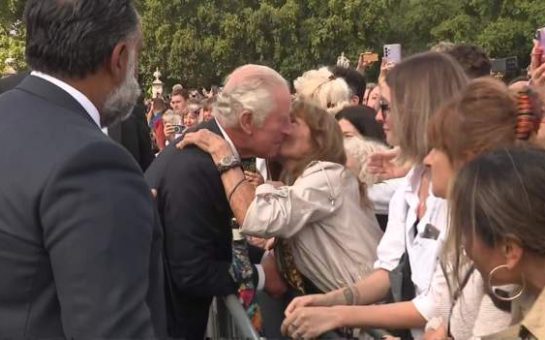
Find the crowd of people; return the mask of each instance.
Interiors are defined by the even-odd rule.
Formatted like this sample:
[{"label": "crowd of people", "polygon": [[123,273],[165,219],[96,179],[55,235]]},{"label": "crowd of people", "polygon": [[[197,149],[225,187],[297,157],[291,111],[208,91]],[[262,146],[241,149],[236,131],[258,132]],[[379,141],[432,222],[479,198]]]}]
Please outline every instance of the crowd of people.
[{"label": "crowd of people", "polygon": [[[0,339],[204,339],[213,298],[236,294],[256,330],[266,338],[367,338],[380,336],[404,339],[545,339],[545,47],[535,40],[527,75],[506,83],[491,76],[491,63],[484,50],[475,45],[443,43],[395,63],[384,57],[376,84],[367,81],[365,69],[334,65],[304,71],[291,83],[269,66],[244,64],[227,76],[223,87],[201,92],[175,85],[167,96],[142,100],[136,74],[142,39],[139,16],[131,0],[91,1],[28,0],[24,16],[27,37],[26,56],[31,72],[0,81],[0,88],[9,87],[0,97],[0,271]],[[280,304],[281,311],[262,303],[259,296],[263,293]],[[280,317],[278,326],[266,321]]]}]

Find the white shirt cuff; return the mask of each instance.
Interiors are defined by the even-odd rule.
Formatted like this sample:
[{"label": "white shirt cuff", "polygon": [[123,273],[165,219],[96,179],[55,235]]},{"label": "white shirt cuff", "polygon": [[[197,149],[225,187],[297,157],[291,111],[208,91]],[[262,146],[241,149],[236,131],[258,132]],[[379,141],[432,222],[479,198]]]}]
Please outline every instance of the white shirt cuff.
[{"label": "white shirt cuff", "polygon": [[431,295],[426,293],[418,295],[412,301],[418,311],[427,322],[436,315],[435,304]]},{"label": "white shirt cuff", "polygon": [[265,273],[261,265],[255,265],[256,270],[257,268],[258,276],[258,284],[256,288],[257,291],[260,291],[264,289],[265,283]]}]

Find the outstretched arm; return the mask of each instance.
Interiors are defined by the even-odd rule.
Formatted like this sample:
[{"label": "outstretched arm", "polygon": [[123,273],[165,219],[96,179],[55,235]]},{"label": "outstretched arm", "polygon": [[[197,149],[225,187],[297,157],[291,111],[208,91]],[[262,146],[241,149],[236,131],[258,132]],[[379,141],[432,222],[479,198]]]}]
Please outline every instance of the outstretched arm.
[{"label": "outstretched arm", "polygon": [[[221,177],[225,192],[234,215],[239,225],[242,225],[248,209],[255,196],[255,186],[248,182],[242,169],[238,167],[223,173]],[[228,157],[233,155],[232,150],[226,140],[206,129],[202,129],[195,132],[186,134],[182,140],[176,147],[183,148],[189,145],[195,145],[204,151],[210,154],[215,164],[219,163],[221,159]]]}]

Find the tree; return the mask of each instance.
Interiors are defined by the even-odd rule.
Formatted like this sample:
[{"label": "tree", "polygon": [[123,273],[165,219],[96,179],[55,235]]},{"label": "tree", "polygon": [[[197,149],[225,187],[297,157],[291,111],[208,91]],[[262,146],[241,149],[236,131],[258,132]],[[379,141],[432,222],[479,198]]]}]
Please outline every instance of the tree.
[{"label": "tree", "polygon": [[[532,36],[536,28],[545,25],[545,1],[536,0],[298,0],[134,0],[142,16],[145,47],[141,58],[140,69],[144,85],[147,89],[151,83],[155,69],[159,67],[167,86],[180,82],[189,88],[219,84],[228,73],[238,66],[248,63],[258,63],[268,65],[278,70],[288,79],[292,80],[308,69],[335,63],[336,59],[342,52],[355,63],[360,52],[367,50],[381,52],[384,43],[402,43],[405,56],[428,49],[438,41],[467,42],[483,46],[492,57],[518,56],[521,67],[527,65]],[[23,40],[24,30],[20,23],[24,0],[3,0],[0,6],[0,68],[9,55],[23,62]]]},{"label": "tree", "polygon": [[4,0],[0,5],[0,76],[6,64],[6,59],[11,58],[15,60],[13,66],[18,70],[22,70],[26,68],[24,53],[24,29],[21,23],[21,19],[24,6],[24,1],[20,0]]},{"label": "tree", "polygon": [[221,82],[222,78],[237,66],[247,63],[258,63],[273,66],[289,79],[293,79],[304,71],[320,64],[333,64],[343,50],[354,61],[362,50],[372,47],[376,48],[379,42],[378,34],[386,29],[386,19],[379,15],[385,11],[384,1],[346,0],[309,0],[265,0],[261,1],[241,0],[220,1],[216,0],[193,1],[189,0],[181,1],[142,0],[142,6],[146,48],[142,60],[142,70],[149,82],[151,73],[157,67],[161,68],[168,85],[180,81],[186,86],[208,86]]}]

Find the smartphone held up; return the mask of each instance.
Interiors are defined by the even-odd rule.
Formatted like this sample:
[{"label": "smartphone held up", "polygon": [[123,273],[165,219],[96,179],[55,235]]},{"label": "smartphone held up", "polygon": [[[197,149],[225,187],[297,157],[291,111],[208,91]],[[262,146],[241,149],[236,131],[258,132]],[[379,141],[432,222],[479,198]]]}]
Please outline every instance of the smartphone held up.
[{"label": "smartphone held up", "polygon": [[402,55],[401,48],[401,44],[388,44],[384,45],[384,52],[383,57],[386,59],[388,63],[392,63],[397,64],[401,62]]},{"label": "smartphone held up", "polygon": [[541,64],[545,63],[545,27],[543,27],[536,30],[535,39],[536,40],[539,47],[540,47],[540,51],[539,62]]}]

